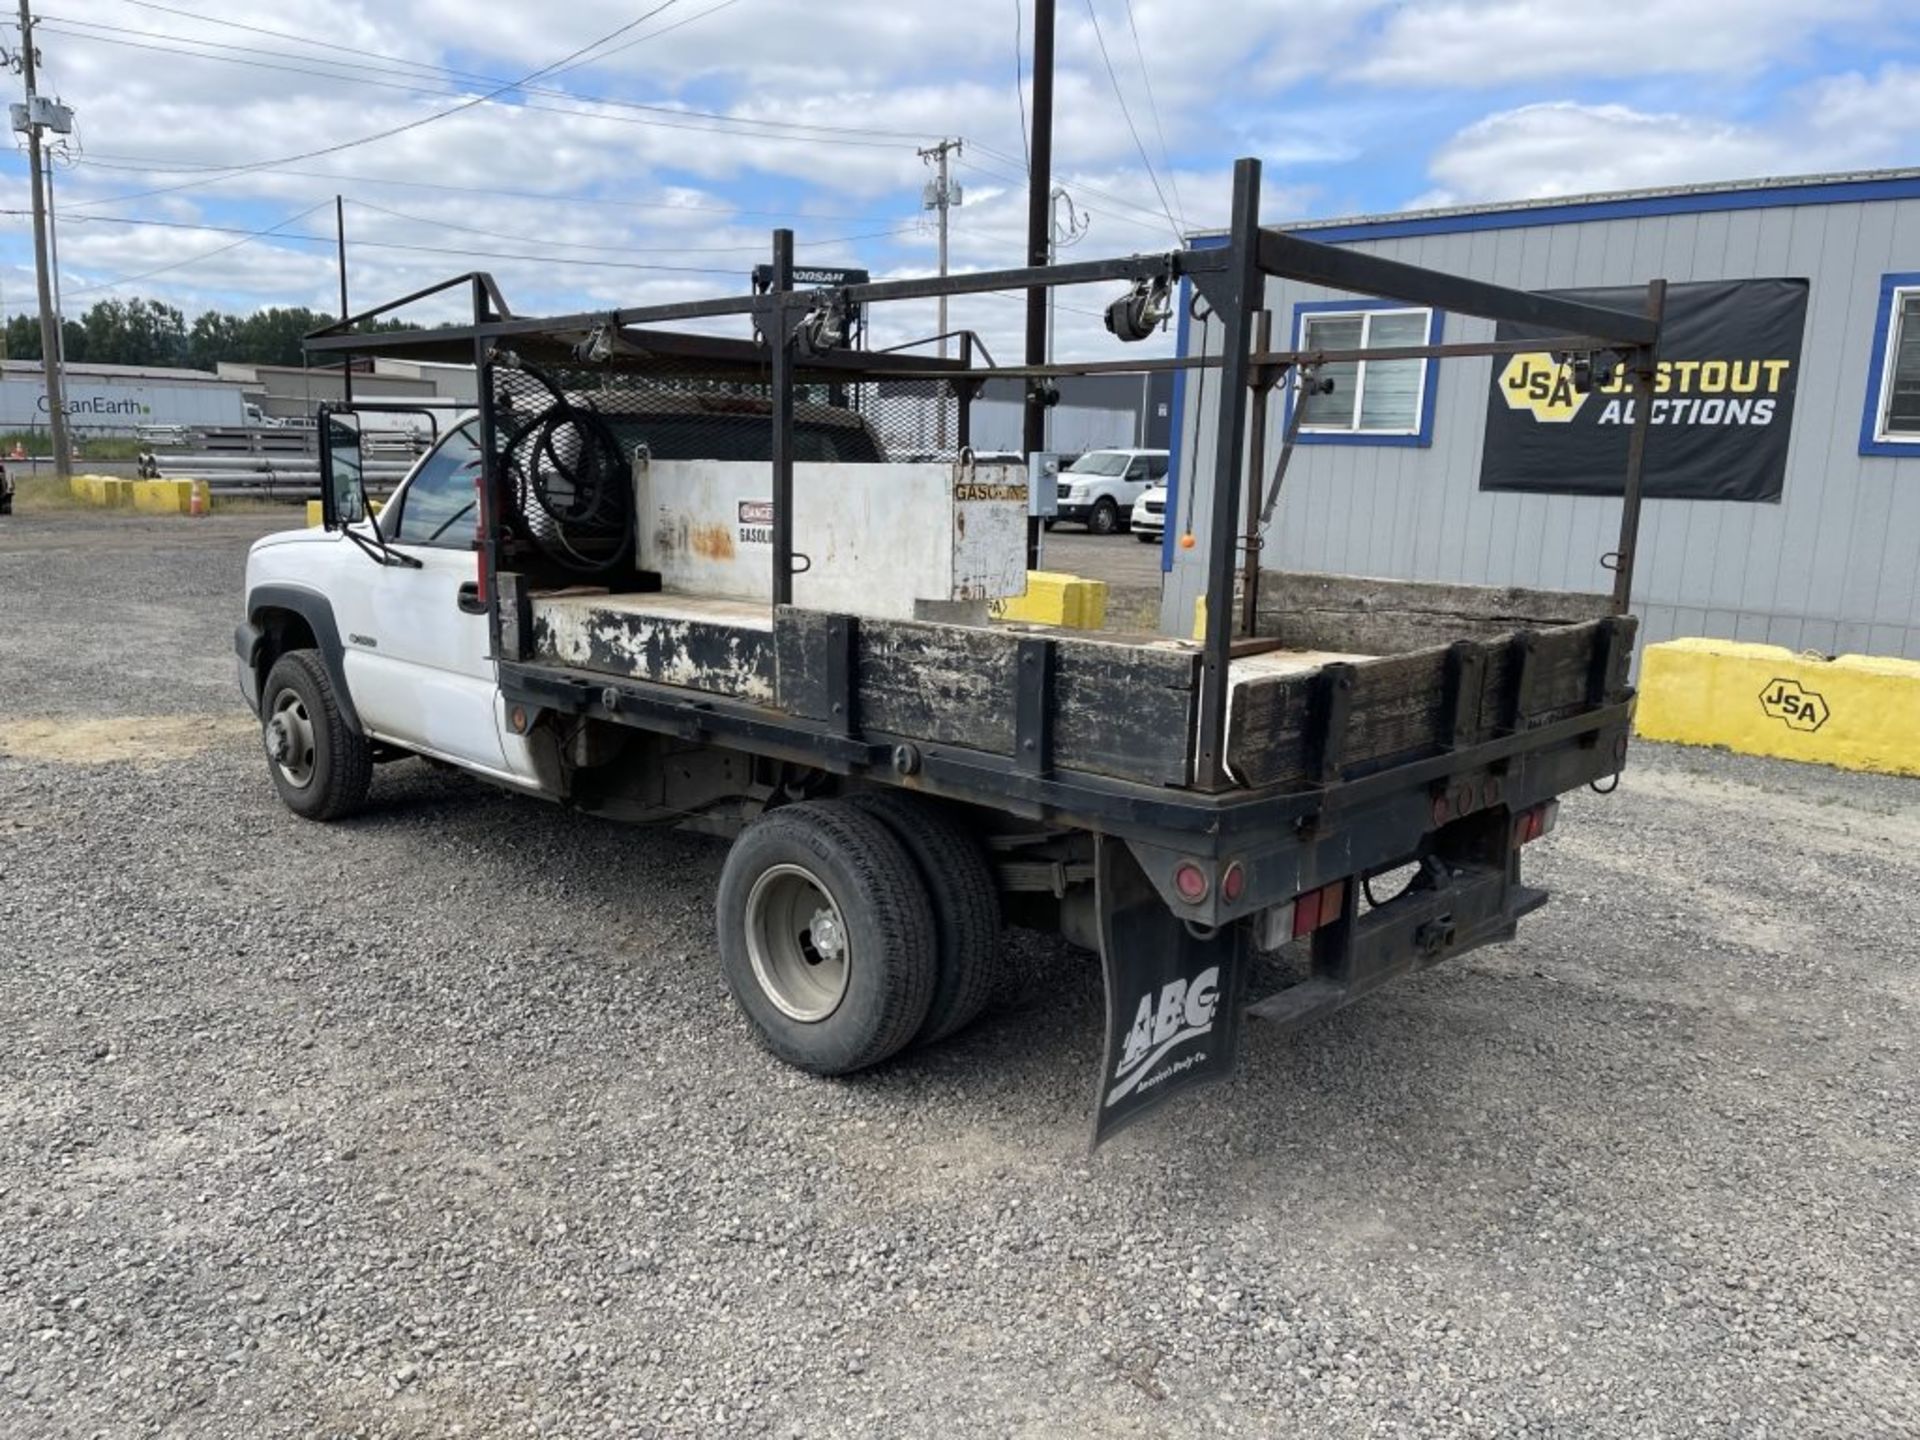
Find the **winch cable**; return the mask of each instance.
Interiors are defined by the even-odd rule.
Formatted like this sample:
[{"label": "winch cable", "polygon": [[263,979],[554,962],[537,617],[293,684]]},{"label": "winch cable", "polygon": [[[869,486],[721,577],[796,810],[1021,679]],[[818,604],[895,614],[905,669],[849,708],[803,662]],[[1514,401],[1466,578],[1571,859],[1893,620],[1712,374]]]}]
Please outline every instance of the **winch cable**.
[{"label": "winch cable", "polygon": [[[1178,543],[1185,549],[1193,534],[1192,527],[1195,494],[1197,490],[1197,467],[1200,444],[1200,420],[1204,412],[1204,408],[1208,368],[1203,364],[1198,371],[1195,403],[1192,411],[1193,429],[1190,465],[1185,479],[1186,520]],[[1208,329],[1213,313],[1209,306],[1203,313],[1197,312],[1201,297],[1197,293],[1189,300],[1189,313],[1199,320],[1200,332],[1196,353],[1205,360]]]},{"label": "winch cable", "polygon": [[[537,366],[523,362],[517,367],[553,397],[546,406],[508,432],[499,452],[513,486],[514,502],[531,539],[562,565],[582,573],[601,573],[625,563],[633,546],[632,489],[628,456],[602,416],[589,406],[578,403],[558,381]],[[583,554],[578,544],[614,540],[614,548],[603,556]]]}]

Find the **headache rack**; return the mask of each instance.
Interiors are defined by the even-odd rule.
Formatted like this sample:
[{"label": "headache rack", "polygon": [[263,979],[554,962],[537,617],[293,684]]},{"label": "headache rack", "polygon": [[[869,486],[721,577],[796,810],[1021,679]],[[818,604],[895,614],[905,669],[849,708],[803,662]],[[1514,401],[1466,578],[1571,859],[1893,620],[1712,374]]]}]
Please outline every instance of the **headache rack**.
[{"label": "headache rack", "polygon": [[[1625,735],[1630,594],[1651,406],[1635,406],[1610,600],[1564,611],[1542,601],[1520,629],[1397,654],[1340,657],[1251,677],[1233,667],[1280,648],[1340,651],[1258,595],[1258,503],[1280,480],[1248,473],[1250,413],[1255,451],[1264,451],[1266,396],[1334,361],[1477,357],[1539,350],[1575,358],[1584,373],[1620,365],[1639,388],[1653,377],[1665,283],[1649,283],[1644,313],[1621,311],[1424,269],[1260,227],[1258,161],[1238,162],[1225,243],[1071,264],[796,290],[792,231],[774,231],[770,287],[757,293],[540,318],[514,316],[487,275],[464,275],[318,331],[306,343],[316,357],[388,356],[474,365],[484,434],[477,573],[508,695],[752,749],[1115,832],[1201,833],[1215,846],[1245,826],[1283,824],[1359,801],[1389,768],[1401,783],[1500,758],[1554,735]],[[1020,379],[1034,405],[1057,376],[1213,370],[1209,453],[1177,481],[1206,495],[1196,539],[1207,569],[1204,641],[1076,635],[999,626],[884,620],[795,606],[796,530],[810,504],[795,467],[902,455],[968,458],[977,396],[988,379]],[[742,682],[712,689],[630,669],[556,662],[538,614],[548,595],[573,585],[644,595],[661,587],[629,554],[611,496],[624,451],[592,461],[589,438],[540,432],[540,424],[571,412],[601,411],[638,430],[652,454],[757,461],[767,465],[767,589],[763,620],[723,606],[688,620],[691,648],[732,643],[752,653]],[[860,347],[864,319],[902,301],[1110,282],[1123,288],[1117,330],[1148,329],[1178,302],[1208,309],[1224,336],[1219,355],[997,365],[975,335],[959,334],[957,358]],[[1543,338],[1333,351],[1272,350],[1259,343],[1269,275],[1529,326]],[[425,330],[355,333],[367,321],[462,286],[471,293],[472,323]],[[530,498],[535,451],[601,477]],[[1240,563],[1250,592],[1234,603]],[[748,333],[709,333],[744,320]]]}]

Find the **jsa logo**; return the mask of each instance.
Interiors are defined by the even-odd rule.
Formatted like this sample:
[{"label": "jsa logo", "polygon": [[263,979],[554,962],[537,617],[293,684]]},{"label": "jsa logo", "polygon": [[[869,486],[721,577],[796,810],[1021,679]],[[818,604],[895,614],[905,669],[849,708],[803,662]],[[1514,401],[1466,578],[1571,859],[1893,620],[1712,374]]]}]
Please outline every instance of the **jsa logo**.
[{"label": "jsa logo", "polygon": [[1540,351],[1513,355],[1500,376],[1501,392],[1509,408],[1529,410],[1537,420],[1550,423],[1563,423],[1574,419],[1588,396],[1574,388],[1571,366],[1555,360],[1552,355]]},{"label": "jsa logo", "polygon": [[1822,694],[1805,689],[1794,679],[1776,678],[1761,692],[1760,701],[1766,714],[1782,721],[1795,730],[1813,734],[1830,718],[1830,709]]},{"label": "jsa logo", "polygon": [[1109,1106],[1141,1086],[1159,1062],[1180,1045],[1211,1033],[1219,1004],[1219,967],[1209,967],[1190,981],[1178,978],[1142,997],[1115,1071],[1116,1084],[1104,1102]]}]

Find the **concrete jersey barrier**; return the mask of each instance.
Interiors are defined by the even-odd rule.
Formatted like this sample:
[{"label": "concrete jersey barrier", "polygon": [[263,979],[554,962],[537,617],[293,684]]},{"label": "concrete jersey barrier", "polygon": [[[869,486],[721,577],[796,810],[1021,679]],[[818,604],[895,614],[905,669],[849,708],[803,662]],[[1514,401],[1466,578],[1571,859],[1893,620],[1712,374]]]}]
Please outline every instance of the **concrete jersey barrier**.
[{"label": "concrete jersey barrier", "polygon": [[1860,655],[1828,657],[1796,653],[1780,646],[1714,639],[1687,638],[1647,646],[1643,656],[1635,728],[1643,738],[1722,747],[1739,752],[1891,774],[1920,775],[1920,661]]}]

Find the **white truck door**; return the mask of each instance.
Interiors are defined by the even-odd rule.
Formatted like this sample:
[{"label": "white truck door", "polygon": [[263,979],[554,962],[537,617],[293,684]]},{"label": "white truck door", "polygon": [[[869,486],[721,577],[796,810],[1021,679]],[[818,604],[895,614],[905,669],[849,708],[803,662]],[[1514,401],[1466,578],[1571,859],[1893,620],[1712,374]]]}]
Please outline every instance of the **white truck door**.
[{"label": "white truck door", "polygon": [[497,724],[497,675],[490,651],[487,616],[478,595],[475,539],[480,461],[475,426],[470,422],[451,431],[422,460],[380,516],[380,526],[393,550],[417,560],[420,566],[373,566],[363,581],[363,602],[342,632],[347,679],[363,726],[380,738],[512,779]]}]

